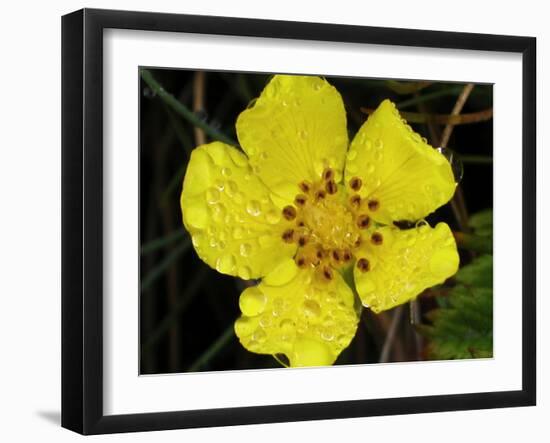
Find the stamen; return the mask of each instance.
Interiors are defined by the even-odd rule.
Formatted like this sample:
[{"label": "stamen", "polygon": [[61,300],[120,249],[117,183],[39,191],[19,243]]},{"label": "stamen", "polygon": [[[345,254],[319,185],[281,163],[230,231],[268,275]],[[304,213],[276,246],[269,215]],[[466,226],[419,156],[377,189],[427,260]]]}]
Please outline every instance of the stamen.
[{"label": "stamen", "polygon": [[341,259],[339,251],[336,249],[335,248],[332,252],[332,257],[337,263]]},{"label": "stamen", "polygon": [[315,197],[317,201],[324,199],[326,196],[326,192],[323,190],[319,190],[315,193]]},{"label": "stamen", "polygon": [[333,278],[333,273],[332,268],[331,268],[328,266],[324,266],[322,270],[322,274],[325,279],[328,280],[332,280]]},{"label": "stamen", "polygon": [[381,233],[377,232],[376,232],[371,235],[371,242],[375,245],[381,245],[383,242],[383,237]]},{"label": "stamen", "polygon": [[302,220],[297,220],[296,223],[297,226],[300,227],[304,227],[305,225],[304,221]]},{"label": "stamen", "polygon": [[296,218],[297,211],[296,210],[293,206],[289,205],[284,207],[282,213],[285,219],[290,221]]},{"label": "stamen", "polygon": [[295,260],[296,263],[299,268],[304,268],[307,266],[307,262],[305,258],[306,257],[301,256],[297,256]]},{"label": "stamen", "polygon": [[300,234],[298,238],[298,245],[302,247],[306,245],[308,241],[308,239],[307,235],[303,234]]},{"label": "stamen", "polygon": [[299,184],[299,188],[305,193],[307,194],[311,190],[311,186],[312,186],[310,182],[304,180]]},{"label": "stamen", "polygon": [[361,197],[358,195],[354,195],[352,196],[351,196],[349,201],[350,201],[351,206],[356,208],[356,209],[360,207],[361,203]]},{"label": "stamen", "polygon": [[327,182],[325,187],[326,191],[330,194],[334,194],[337,193],[338,189],[337,184],[332,180],[331,180]]},{"label": "stamen", "polygon": [[347,262],[351,260],[352,256],[351,252],[348,250],[344,250],[343,253],[342,258],[344,262]]},{"label": "stamen", "polygon": [[325,181],[329,181],[333,179],[334,177],[334,173],[333,169],[329,168],[325,168],[323,172],[322,176]]},{"label": "stamen", "polygon": [[306,196],[302,194],[298,194],[295,198],[295,200],[294,200],[297,206],[303,206],[306,204],[307,198]]},{"label": "stamen", "polygon": [[360,215],[359,215],[356,222],[358,227],[361,229],[367,229],[370,224],[370,219],[368,215],[364,214]]},{"label": "stamen", "polygon": [[374,199],[370,199],[372,200],[369,200],[368,205],[369,210],[374,212],[375,211],[379,208],[380,205],[378,200]]},{"label": "stamen", "polygon": [[282,237],[283,241],[284,241],[287,243],[292,243],[294,239],[294,230],[292,229],[288,229],[283,232]]},{"label": "stamen", "polygon": [[365,258],[360,258],[357,262],[356,264],[358,269],[363,273],[369,271],[370,267],[370,265],[369,261]]},{"label": "stamen", "polygon": [[349,182],[350,188],[355,191],[359,191],[362,185],[362,180],[358,177],[353,177]]},{"label": "stamen", "polygon": [[362,240],[360,236],[359,236],[354,243],[354,245],[356,248],[360,246],[362,242]]}]

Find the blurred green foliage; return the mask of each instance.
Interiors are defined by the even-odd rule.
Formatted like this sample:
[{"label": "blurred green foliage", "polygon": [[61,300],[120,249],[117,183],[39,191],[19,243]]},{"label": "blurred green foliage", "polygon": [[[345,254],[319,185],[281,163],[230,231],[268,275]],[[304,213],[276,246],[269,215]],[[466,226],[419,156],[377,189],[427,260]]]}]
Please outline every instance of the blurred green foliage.
[{"label": "blurred green foliage", "polygon": [[[439,307],[427,313],[426,318],[433,324],[429,325],[419,325],[418,329],[429,341],[426,351],[429,359],[438,360],[474,358],[491,358],[493,353],[493,257],[489,252],[477,256],[468,264],[462,267],[455,276],[456,285],[445,294],[436,296]],[[469,224],[474,233],[469,234],[470,241],[460,243],[462,247],[474,253],[492,251],[492,231],[493,217],[492,210],[486,210],[471,216]]]}]

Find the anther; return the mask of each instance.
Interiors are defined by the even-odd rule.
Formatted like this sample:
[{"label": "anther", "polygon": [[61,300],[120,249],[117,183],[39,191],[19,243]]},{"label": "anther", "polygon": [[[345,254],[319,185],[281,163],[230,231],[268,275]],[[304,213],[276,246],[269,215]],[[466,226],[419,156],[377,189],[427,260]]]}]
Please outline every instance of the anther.
[{"label": "anther", "polygon": [[381,245],[383,242],[383,237],[381,233],[377,232],[376,232],[371,235],[371,242],[375,245]]},{"label": "anther", "polygon": [[352,256],[351,252],[348,250],[344,250],[342,256],[342,260],[345,262],[347,262],[351,260]]},{"label": "anther", "polygon": [[369,261],[365,258],[361,258],[357,261],[356,265],[358,269],[362,272],[366,272],[369,271],[370,267],[370,265]]},{"label": "anther", "polygon": [[356,222],[357,226],[361,229],[367,229],[370,224],[370,219],[368,215],[364,214],[358,216]]},{"label": "anther", "polygon": [[334,170],[328,167],[324,169],[322,176],[325,181],[329,181],[333,179],[334,177]]},{"label": "anther", "polygon": [[358,236],[354,243],[354,247],[356,247],[356,248],[360,246],[362,242],[362,240],[360,236]]},{"label": "anther", "polygon": [[308,241],[308,237],[305,235],[303,234],[298,237],[298,245],[302,247],[306,245]]},{"label": "anther", "polygon": [[295,202],[297,206],[304,206],[307,200],[307,198],[305,195],[299,194],[295,197],[294,203]]},{"label": "anther", "polygon": [[302,220],[297,220],[296,223],[297,226],[300,227],[304,227],[305,225],[304,221]]},{"label": "anther", "polygon": [[331,180],[327,182],[325,187],[326,191],[330,194],[334,194],[337,193],[338,189],[337,184],[332,180]]},{"label": "anther", "polygon": [[350,197],[350,201],[349,199],[351,205],[356,208],[359,208],[361,204],[361,197],[358,195],[354,195]]},{"label": "anther", "polygon": [[322,273],[323,277],[327,280],[332,280],[333,278],[333,273],[332,269],[328,266],[324,266],[322,270]]},{"label": "anther", "polygon": [[325,254],[323,250],[322,249],[318,249],[316,253],[316,257],[320,260],[322,260],[325,256]]},{"label": "anther", "polygon": [[368,207],[370,211],[376,211],[379,207],[380,206],[379,201],[375,199],[372,199],[368,201]]},{"label": "anther", "polygon": [[336,262],[340,261],[341,257],[339,251],[336,249],[335,248],[332,252],[332,257]]},{"label": "anther", "polygon": [[358,177],[354,177],[349,181],[349,185],[352,190],[357,191],[361,188],[362,184],[362,180]]},{"label": "anther", "polygon": [[296,214],[297,214],[296,210],[293,206],[289,205],[284,207],[282,213],[285,219],[290,221],[296,218]]},{"label": "anther", "polygon": [[303,268],[304,268],[307,266],[307,262],[305,258],[302,256],[298,256],[300,257],[296,257],[295,261],[298,267]]},{"label": "anther", "polygon": [[299,187],[303,192],[307,194],[311,189],[312,184],[307,181],[302,181],[299,185]]},{"label": "anther", "polygon": [[315,197],[317,201],[322,200],[326,197],[326,192],[323,190],[319,190],[315,193]]},{"label": "anther", "polygon": [[292,229],[288,229],[284,231],[282,235],[282,239],[287,243],[292,243],[294,239],[294,230]]}]

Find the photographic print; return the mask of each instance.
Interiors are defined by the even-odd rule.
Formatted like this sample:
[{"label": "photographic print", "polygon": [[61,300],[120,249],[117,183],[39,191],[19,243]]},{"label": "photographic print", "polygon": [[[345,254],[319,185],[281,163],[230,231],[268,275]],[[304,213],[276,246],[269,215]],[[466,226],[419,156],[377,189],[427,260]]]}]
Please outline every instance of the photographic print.
[{"label": "photographic print", "polygon": [[419,80],[330,77],[305,74],[220,72],[143,67],[139,68],[140,179],[140,374],[309,367],[482,358],[493,358],[493,211],[493,85]]}]

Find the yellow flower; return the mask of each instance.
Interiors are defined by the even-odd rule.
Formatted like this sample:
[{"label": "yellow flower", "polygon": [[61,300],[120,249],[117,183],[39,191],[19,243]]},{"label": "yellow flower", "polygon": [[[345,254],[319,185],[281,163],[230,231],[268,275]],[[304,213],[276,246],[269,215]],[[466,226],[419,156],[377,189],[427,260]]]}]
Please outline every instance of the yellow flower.
[{"label": "yellow flower", "polygon": [[181,201],[184,222],[200,258],[220,272],[246,279],[262,279],[260,283],[244,290],[239,303],[243,315],[235,322],[235,331],[243,346],[252,352],[264,354],[286,354],[291,366],[316,366],[332,364],[354,337],[362,304],[377,313],[412,300],[425,289],[442,282],[457,271],[459,260],[454,239],[448,226],[442,222],[432,228],[424,222],[409,230],[399,230],[392,222],[403,220],[420,220],[451,199],[456,186],[450,163],[407,125],[391,102],[385,99],[363,125],[349,146],[343,101],[338,91],[325,80],[317,77],[277,75],[270,81],[254,104],[239,115],[236,125],[238,138],[243,151],[219,142],[200,146],[193,151],[184,180]]}]

